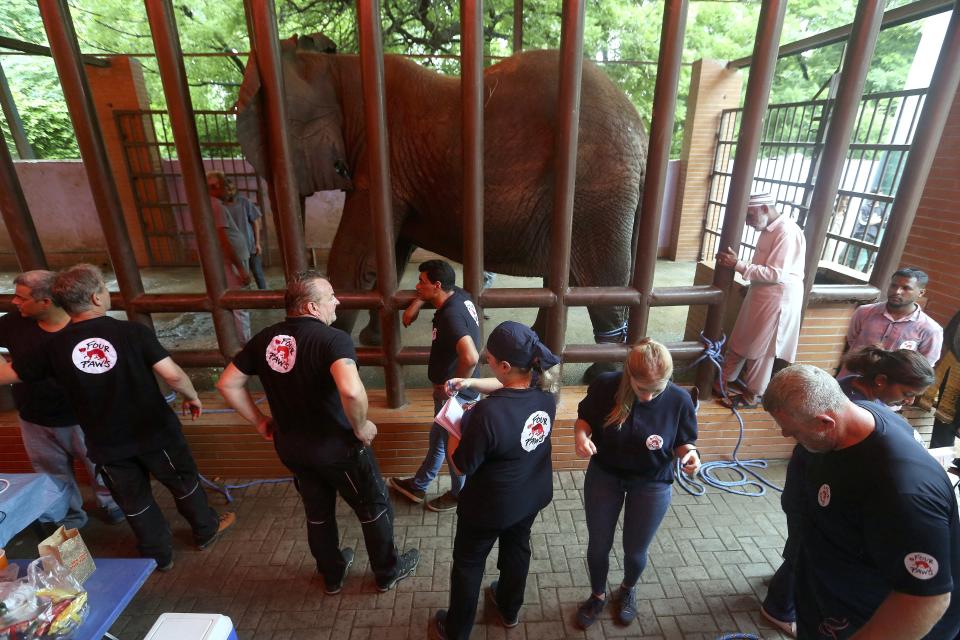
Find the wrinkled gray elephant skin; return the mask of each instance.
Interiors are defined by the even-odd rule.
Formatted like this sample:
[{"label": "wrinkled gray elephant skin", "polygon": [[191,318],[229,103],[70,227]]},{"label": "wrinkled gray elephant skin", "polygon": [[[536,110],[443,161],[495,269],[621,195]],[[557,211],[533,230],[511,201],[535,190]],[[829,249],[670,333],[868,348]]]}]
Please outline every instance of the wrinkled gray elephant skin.
[{"label": "wrinkled gray elephant skin", "polygon": [[[551,212],[554,186],[559,56],[557,51],[530,51],[513,56],[484,71],[484,270],[520,276],[546,276],[549,272]],[[360,64],[358,56],[323,53],[324,44],[310,35],[282,42],[282,59],[290,144],[300,195],[307,196],[319,190],[346,189],[345,210],[329,256],[328,274],[336,291],[368,289],[374,285],[374,245],[369,200],[368,150],[363,113]],[[416,245],[460,262],[463,256],[461,107],[460,78],[440,75],[400,56],[385,56],[384,66],[394,227],[400,273]],[[634,222],[642,190],[647,144],[645,130],[630,100],[594,65],[585,60],[583,68],[576,176],[570,286],[626,286],[631,274]],[[240,93],[237,123],[240,143],[248,160],[265,177],[266,151],[261,139],[259,79],[255,60],[251,56]],[[589,310],[595,333],[614,332],[626,322],[624,307],[596,307]],[[357,313],[343,311],[337,324],[350,332]]]}]

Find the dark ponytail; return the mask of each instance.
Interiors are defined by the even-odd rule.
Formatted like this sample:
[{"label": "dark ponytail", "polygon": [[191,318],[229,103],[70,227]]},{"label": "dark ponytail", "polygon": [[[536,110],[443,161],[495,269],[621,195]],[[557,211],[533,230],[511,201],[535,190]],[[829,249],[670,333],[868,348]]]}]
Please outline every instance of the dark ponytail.
[{"label": "dark ponytail", "polygon": [[889,383],[906,385],[912,388],[924,388],[932,384],[935,379],[934,371],[924,356],[913,350],[902,349],[890,351],[885,350],[878,346],[868,345],[848,353],[844,360],[844,364],[848,370],[861,376],[871,382],[879,375],[885,375]]}]

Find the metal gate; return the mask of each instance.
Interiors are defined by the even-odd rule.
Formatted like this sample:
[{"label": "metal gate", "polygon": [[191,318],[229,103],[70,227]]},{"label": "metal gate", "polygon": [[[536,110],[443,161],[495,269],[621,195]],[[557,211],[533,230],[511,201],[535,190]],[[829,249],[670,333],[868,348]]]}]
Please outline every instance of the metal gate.
[{"label": "metal gate", "polygon": [[[861,100],[854,132],[845,163],[821,260],[858,279],[865,280],[873,266],[887,223],[926,94],[926,88],[865,95]],[[774,192],[779,208],[804,227],[829,121],[832,100],[813,101],[770,105],[766,111],[753,185],[753,191],[768,190]],[[723,223],[727,194],[743,109],[729,109],[722,112],[718,133],[700,252],[700,260],[711,260],[720,248],[716,246]],[[743,232],[740,258],[748,260],[752,257],[758,233],[747,226]]]},{"label": "metal gate", "polygon": [[[166,111],[156,110],[114,111],[115,121],[124,151],[124,158],[149,259],[152,266],[182,266],[199,264],[195,236],[169,118]],[[195,117],[201,152],[206,170],[221,170],[237,187],[239,192],[264,211],[262,189],[253,168],[244,160],[236,137],[235,114],[231,111],[195,111]],[[264,263],[269,265],[265,223],[263,229]]]}]

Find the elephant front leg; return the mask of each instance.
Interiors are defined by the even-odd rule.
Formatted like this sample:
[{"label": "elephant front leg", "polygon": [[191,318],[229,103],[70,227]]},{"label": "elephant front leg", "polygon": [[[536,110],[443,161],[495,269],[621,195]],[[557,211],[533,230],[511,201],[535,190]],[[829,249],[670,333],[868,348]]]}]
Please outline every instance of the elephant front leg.
[{"label": "elephant front leg", "polygon": [[[626,342],[627,336],[627,317],[626,308],[621,306],[603,306],[599,307],[588,307],[588,311],[594,331],[594,339],[596,344],[621,344]],[[613,362],[599,362],[591,365],[583,374],[583,382],[588,384],[603,373],[620,370],[623,363]]]},{"label": "elephant front leg", "polygon": [[[347,194],[343,212],[331,249],[327,264],[327,275],[336,294],[342,293],[372,290],[376,282],[376,263],[369,205],[369,194],[365,191],[354,191]],[[357,321],[358,310],[338,310],[335,327],[351,333]]]},{"label": "elephant front leg", "polygon": [[[369,314],[369,320],[367,326],[359,333],[359,340],[360,344],[368,346],[380,346],[382,342],[380,314],[372,311]],[[397,242],[395,248],[397,279],[399,283],[401,279],[411,256],[416,247],[410,242],[401,238]]]}]

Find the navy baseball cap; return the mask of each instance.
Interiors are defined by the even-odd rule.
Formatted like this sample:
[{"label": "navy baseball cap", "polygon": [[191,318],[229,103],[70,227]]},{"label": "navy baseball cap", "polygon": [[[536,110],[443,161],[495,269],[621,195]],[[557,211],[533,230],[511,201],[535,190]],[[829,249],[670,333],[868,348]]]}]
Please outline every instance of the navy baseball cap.
[{"label": "navy baseball cap", "polygon": [[548,347],[542,343],[536,333],[528,327],[515,321],[506,321],[497,326],[491,333],[486,344],[486,350],[498,360],[508,362],[513,366],[528,369],[536,365],[545,370],[557,365],[560,361],[558,357],[550,351]]}]

